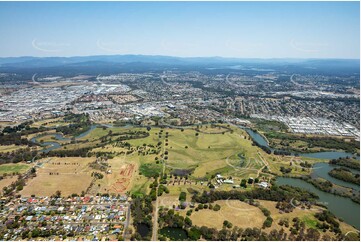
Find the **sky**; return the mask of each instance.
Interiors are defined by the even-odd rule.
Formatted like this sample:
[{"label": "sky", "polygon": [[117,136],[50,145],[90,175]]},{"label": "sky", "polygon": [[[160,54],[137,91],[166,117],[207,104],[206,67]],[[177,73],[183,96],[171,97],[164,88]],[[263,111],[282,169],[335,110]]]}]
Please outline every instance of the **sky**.
[{"label": "sky", "polygon": [[0,57],[31,56],[76,56],[130,54],[161,55],[188,57],[203,57],[214,56],[248,58],[360,58],[360,7],[359,2],[0,2]]}]

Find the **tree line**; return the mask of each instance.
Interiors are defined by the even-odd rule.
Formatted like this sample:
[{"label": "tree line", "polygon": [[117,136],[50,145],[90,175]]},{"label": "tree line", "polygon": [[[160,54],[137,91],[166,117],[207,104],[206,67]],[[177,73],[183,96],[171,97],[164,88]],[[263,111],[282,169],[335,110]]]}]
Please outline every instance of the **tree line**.
[{"label": "tree line", "polygon": [[307,191],[303,189],[286,185],[279,186],[274,185],[269,189],[265,189],[259,188],[249,191],[241,191],[237,190],[225,191],[213,191],[207,192],[205,191],[201,194],[195,193],[192,198],[192,202],[205,203],[211,203],[218,200],[224,200],[231,199],[243,201],[247,199],[256,199],[274,201],[290,201],[291,199],[295,199],[301,201],[313,201],[319,197],[315,194]]}]

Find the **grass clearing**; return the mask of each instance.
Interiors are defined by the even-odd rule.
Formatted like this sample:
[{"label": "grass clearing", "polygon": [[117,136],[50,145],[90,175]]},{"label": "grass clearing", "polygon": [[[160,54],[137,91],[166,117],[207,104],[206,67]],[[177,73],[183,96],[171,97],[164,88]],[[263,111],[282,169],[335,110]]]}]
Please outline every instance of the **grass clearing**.
[{"label": "grass clearing", "polygon": [[[213,207],[216,203],[222,207],[219,211],[214,211],[210,209],[202,209],[198,211],[193,211],[190,217],[194,225],[201,226],[205,226],[218,229],[222,229],[224,220],[227,220],[233,224],[233,226],[237,226],[242,228],[253,227],[262,227],[265,217],[259,208],[237,200],[224,200],[213,202]],[[185,209],[180,212],[181,215],[185,216],[188,209]]]},{"label": "grass clearing", "polygon": [[30,165],[22,163],[18,163],[14,164],[4,164],[0,165],[0,175],[4,175],[5,173],[10,174],[15,172],[16,173],[23,173],[29,169],[30,167]]},{"label": "grass clearing", "polygon": [[[186,129],[182,132],[181,130],[169,130],[169,144],[167,149],[169,153],[168,157],[167,165],[171,167],[180,169],[191,168],[196,168],[193,175],[196,177],[201,177],[218,172],[226,172],[226,174],[233,172],[235,170],[233,166],[227,163],[227,158],[234,157],[235,154],[242,152],[245,157],[251,162],[255,169],[259,169],[263,166],[259,160],[257,152],[258,148],[252,145],[250,141],[245,139],[246,133],[242,130],[232,127],[232,132],[219,133],[215,134],[209,134],[200,132],[190,129]],[[201,130],[206,132],[207,129],[201,127]]]},{"label": "grass clearing", "polygon": [[142,164],[139,169],[140,173],[144,176],[149,178],[160,174],[162,170],[162,166],[159,164]]}]

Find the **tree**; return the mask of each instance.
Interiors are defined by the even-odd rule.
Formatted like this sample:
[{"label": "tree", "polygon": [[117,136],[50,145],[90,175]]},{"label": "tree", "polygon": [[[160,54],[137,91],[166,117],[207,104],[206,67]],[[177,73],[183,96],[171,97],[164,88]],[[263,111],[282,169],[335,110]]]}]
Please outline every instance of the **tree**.
[{"label": "tree", "polygon": [[220,206],[219,204],[215,204],[213,208],[213,211],[219,211],[221,207]]},{"label": "tree", "polygon": [[192,227],[192,220],[187,216],[184,221],[186,225],[190,227],[191,225]]},{"label": "tree", "polygon": [[57,190],[54,195],[55,198],[60,198],[61,196],[61,191],[59,190]]},{"label": "tree", "polygon": [[242,179],[241,182],[240,186],[246,188],[247,188],[247,180],[246,179]]},{"label": "tree", "polygon": [[222,229],[219,231],[217,240],[221,241],[225,241],[229,240],[229,236],[230,232],[229,230],[222,228],[224,229]]},{"label": "tree", "polygon": [[39,237],[40,233],[41,232],[37,229],[33,229],[31,233],[32,238],[36,238]]},{"label": "tree", "polygon": [[309,241],[318,241],[320,237],[320,234],[318,230],[313,228],[308,228],[307,231],[307,233],[305,237],[306,237],[305,239]]},{"label": "tree", "polygon": [[269,215],[264,222],[263,225],[264,228],[269,227],[273,226],[272,225],[273,220]]},{"label": "tree", "polygon": [[179,196],[179,201],[185,201],[186,199],[186,192],[181,192]]},{"label": "tree", "polygon": [[195,241],[199,240],[201,236],[201,232],[198,228],[194,227],[191,227],[188,231],[188,236],[190,239],[191,240]]}]

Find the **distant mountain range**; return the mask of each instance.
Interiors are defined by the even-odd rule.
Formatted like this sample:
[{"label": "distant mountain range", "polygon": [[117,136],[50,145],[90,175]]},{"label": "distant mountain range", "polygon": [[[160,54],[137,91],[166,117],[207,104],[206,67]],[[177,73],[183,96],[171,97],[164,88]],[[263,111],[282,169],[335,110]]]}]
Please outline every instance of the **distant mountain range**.
[{"label": "distant mountain range", "polygon": [[97,56],[52,57],[33,57],[29,56],[19,57],[8,57],[0,58],[0,71],[6,72],[11,71],[48,71],[61,69],[68,71],[80,70],[82,72],[95,71],[101,71],[98,69],[103,69],[107,72],[125,71],[129,70],[136,71],[162,70],[170,68],[189,70],[194,70],[205,69],[209,70],[214,69],[235,69],[228,67],[239,66],[250,68],[264,68],[280,70],[284,70],[298,68],[306,70],[316,69],[322,71],[336,71],[358,73],[360,64],[359,59],[264,59],[209,57],[178,57],[155,55],[99,55]]}]

